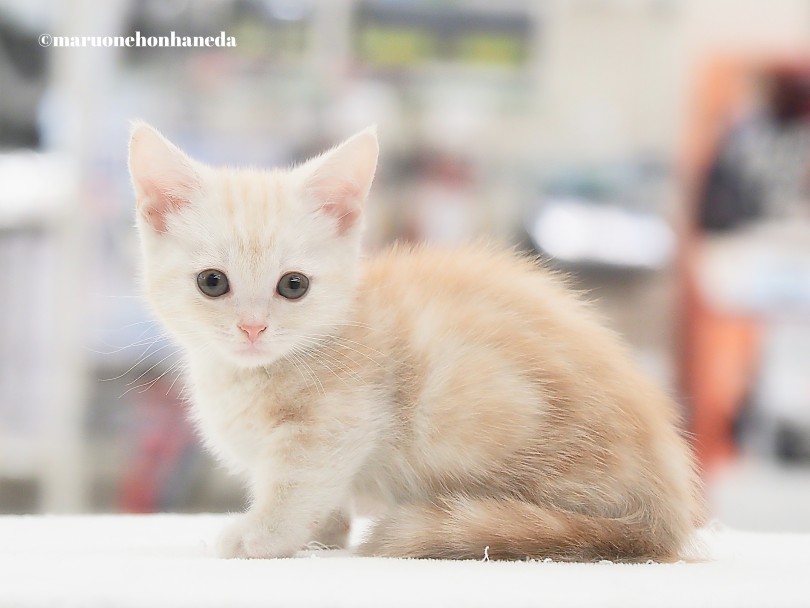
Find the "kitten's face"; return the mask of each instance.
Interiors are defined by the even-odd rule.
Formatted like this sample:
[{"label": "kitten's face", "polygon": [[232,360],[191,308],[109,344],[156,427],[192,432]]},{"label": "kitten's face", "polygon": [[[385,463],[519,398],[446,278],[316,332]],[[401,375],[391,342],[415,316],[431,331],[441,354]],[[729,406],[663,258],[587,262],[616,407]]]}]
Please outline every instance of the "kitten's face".
[{"label": "kitten's face", "polygon": [[192,161],[149,126],[135,126],[130,147],[130,168],[137,199],[137,220],[144,256],[144,274],[147,297],[163,322],[189,350],[221,358],[241,367],[261,367],[309,346],[337,329],[345,321],[355,296],[363,207],[377,163],[377,140],[373,131],[363,131],[335,149],[293,170],[264,172],[214,169]]}]

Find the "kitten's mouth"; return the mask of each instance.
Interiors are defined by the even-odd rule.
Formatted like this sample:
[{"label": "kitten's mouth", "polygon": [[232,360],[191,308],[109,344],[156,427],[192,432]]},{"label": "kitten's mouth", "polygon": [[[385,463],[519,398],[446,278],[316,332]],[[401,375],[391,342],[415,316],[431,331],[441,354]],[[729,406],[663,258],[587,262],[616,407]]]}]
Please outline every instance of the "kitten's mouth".
[{"label": "kitten's mouth", "polygon": [[240,339],[230,340],[222,345],[224,353],[231,361],[240,367],[251,368],[268,366],[284,358],[294,344],[289,337],[282,332],[274,332],[263,336],[255,342],[251,342],[246,339]]},{"label": "kitten's mouth", "polygon": [[273,351],[273,349],[269,348],[265,345],[252,343],[253,344],[240,344],[231,349],[230,354],[232,359],[242,366],[251,367],[266,365],[275,361],[278,357]]},{"label": "kitten's mouth", "polygon": [[262,345],[258,345],[254,343],[248,344],[241,344],[235,349],[235,353],[240,356],[248,356],[246,357],[266,355],[267,351]]}]

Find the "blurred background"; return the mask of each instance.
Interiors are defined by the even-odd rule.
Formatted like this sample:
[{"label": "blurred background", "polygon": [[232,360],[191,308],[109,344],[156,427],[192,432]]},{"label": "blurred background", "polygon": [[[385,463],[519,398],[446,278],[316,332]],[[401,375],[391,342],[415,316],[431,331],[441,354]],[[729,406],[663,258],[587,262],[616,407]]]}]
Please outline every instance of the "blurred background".
[{"label": "blurred background", "polygon": [[[126,160],[128,122],[137,116],[152,123],[193,156],[211,163],[283,165],[305,158],[371,123],[378,123],[383,154],[369,209],[368,250],[397,240],[461,243],[483,236],[539,252],[573,277],[631,343],[639,363],[677,398],[700,463],[711,516],[743,530],[810,530],[810,0],[545,0],[529,1],[283,0],[109,0],[0,0],[0,327],[0,512],[220,511],[242,507],[242,489],[201,450],[185,418],[178,355],[140,300],[136,281],[138,254]],[[42,48],[39,36],[131,36],[228,34],[236,39],[236,48]]]}]

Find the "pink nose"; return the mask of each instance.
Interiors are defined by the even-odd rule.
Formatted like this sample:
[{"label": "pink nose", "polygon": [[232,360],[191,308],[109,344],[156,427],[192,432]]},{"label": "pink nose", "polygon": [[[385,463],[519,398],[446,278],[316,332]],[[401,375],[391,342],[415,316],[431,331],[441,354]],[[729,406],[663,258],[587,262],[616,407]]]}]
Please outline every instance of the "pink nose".
[{"label": "pink nose", "polygon": [[246,334],[248,338],[251,343],[255,343],[261,333],[266,330],[266,325],[254,324],[239,324],[238,327]]}]

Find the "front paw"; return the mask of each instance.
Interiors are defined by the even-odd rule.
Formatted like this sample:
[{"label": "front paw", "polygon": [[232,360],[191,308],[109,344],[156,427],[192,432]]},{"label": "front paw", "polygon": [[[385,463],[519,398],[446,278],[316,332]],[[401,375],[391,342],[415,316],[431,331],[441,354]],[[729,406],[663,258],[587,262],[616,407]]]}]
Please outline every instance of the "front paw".
[{"label": "front paw", "polygon": [[313,542],[318,548],[337,549],[342,549],[348,546],[351,523],[350,516],[339,510],[334,512],[322,520],[313,523],[312,541],[308,544],[307,548],[312,548]]},{"label": "front paw", "polygon": [[217,543],[217,553],[220,557],[229,558],[272,558],[293,557],[302,544],[301,539],[291,538],[289,534],[283,534],[271,519],[260,517],[247,513],[228,524],[221,534]]}]

